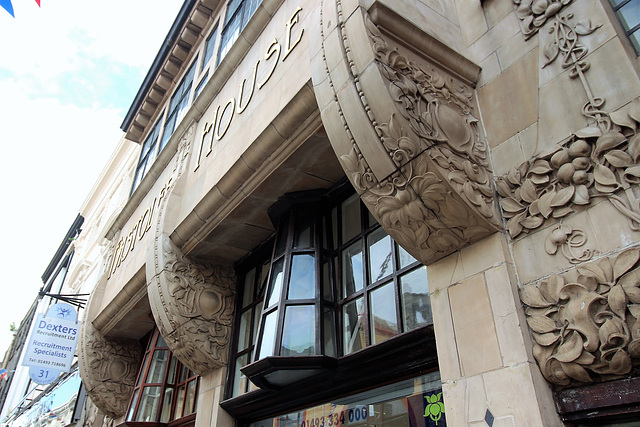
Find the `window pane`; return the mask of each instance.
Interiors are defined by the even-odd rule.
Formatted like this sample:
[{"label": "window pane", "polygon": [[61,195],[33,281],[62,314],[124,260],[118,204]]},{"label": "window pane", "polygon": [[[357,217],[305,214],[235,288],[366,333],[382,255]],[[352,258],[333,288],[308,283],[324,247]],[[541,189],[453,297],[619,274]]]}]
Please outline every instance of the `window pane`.
[{"label": "window pane", "polygon": [[323,298],[328,301],[334,301],[333,294],[333,287],[334,279],[332,274],[332,270],[330,264],[330,258],[326,258],[323,263],[322,270],[322,278]]},{"label": "window pane", "polygon": [[314,213],[307,210],[304,210],[298,213],[295,226],[294,243],[294,248],[309,248],[315,245],[314,231],[315,227],[315,217]]},{"label": "window pane", "polygon": [[396,335],[399,332],[397,318],[396,299],[392,281],[371,292],[370,299],[371,322],[373,331],[372,336],[372,344],[376,344],[384,341]]},{"label": "window pane", "polygon": [[342,243],[346,242],[357,235],[361,231],[360,208],[360,200],[359,195],[355,194],[343,202],[342,207]]},{"label": "window pane", "polygon": [[403,248],[400,246],[396,244],[397,248],[398,248],[399,266],[401,269],[418,261]]},{"label": "window pane", "polygon": [[426,267],[422,266],[406,274],[401,277],[401,283],[402,303],[404,316],[404,330],[406,331],[433,323],[429,297],[428,281]]},{"label": "window pane", "polygon": [[189,381],[187,388],[186,394],[184,416],[188,415],[194,412],[194,408],[196,400],[196,388],[197,380],[196,379]]},{"label": "window pane", "polygon": [[248,347],[250,343],[250,330],[252,314],[253,314],[251,310],[247,310],[241,315],[241,319],[239,328],[238,343],[238,351],[242,351]]},{"label": "window pane", "polygon": [[139,389],[135,391],[127,417],[127,420],[130,421],[132,420],[134,409],[135,411],[135,404],[136,406],[139,390]]},{"label": "window pane", "polygon": [[178,363],[177,358],[173,355],[172,354],[171,358],[168,376],[167,381],[168,384],[175,384],[175,379],[177,368]]},{"label": "window pane", "polygon": [[249,355],[245,354],[237,358],[235,366],[233,388],[232,395],[237,396],[246,392],[247,380],[246,376],[239,370],[248,364]]},{"label": "window pane", "polygon": [[166,388],[165,392],[162,409],[160,422],[169,422],[171,413],[171,408],[173,401],[173,396],[174,388]]},{"label": "window pane", "polygon": [[168,354],[168,350],[156,350],[153,355],[146,381],[148,383],[159,383],[163,382],[163,378]]},{"label": "window pane", "polygon": [[252,334],[253,339],[251,343],[251,344],[255,344],[258,331],[257,330],[259,326],[259,322],[261,313],[262,311],[263,305],[262,301],[256,305],[256,307],[254,311],[254,320]]},{"label": "window pane", "polygon": [[632,1],[621,7],[618,11],[618,15],[626,31],[630,30],[640,23],[640,2],[636,1]]},{"label": "window pane", "polygon": [[363,266],[361,242],[359,240],[342,252],[342,275],[343,297],[346,297],[362,289],[364,285],[363,280]]},{"label": "window pane", "polygon": [[140,401],[140,405],[138,409],[137,414],[134,421],[155,422],[157,417],[158,403],[159,405],[161,388],[160,386],[156,386],[152,387],[144,387],[143,390]]},{"label": "window pane", "polygon": [[144,368],[146,368],[149,356],[150,356],[150,352],[146,352],[144,360],[141,366],[142,371],[139,373],[138,378],[136,385],[136,387],[138,387],[142,384],[143,380],[144,372]]},{"label": "window pane", "polygon": [[393,269],[392,248],[393,248],[391,239],[382,228],[379,228],[368,236],[367,237],[367,242],[369,249],[369,276],[373,284],[392,273]]},{"label": "window pane", "polygon": [[287,243],[289,224],[289,215],[287,215],[279,221],[278,233],[277,238],[275,251],[274,258],[276,258],[283,254],[287,247]]},{"label": "window pane", "polygon": [[245,276],[243,293],[243,297],[242,308],[247,307],[254,299],[254,288],[256,269],[252,268]]},{"label": "window pane", "polygon": [[176,400],[176,404],[174,412],[174,419],[181,418],[183,413],[184,402],[185,392],[185,386],[184,384],[179,387]]},{"label": "window pane", "polygon": [[207,40],[203,59],[202,68],[204,68],[213,56],[217,39],[217,25],[212,31],[210,35]]},{"label": "window pane", "polygon": [[283,278],[283,267],[284,263],[283,259],[279,259],[274,265],[272,269],[271,276],[271,283],[269,291],[269,296],[267,300],[268,301],[266,306],[267,308],[272,306],[280,300]]},{"label": "window pane", "polygon": [[226,55],[229,50],[238,37],[241,31],[241,14],[236,14],[229,23],[225,27],[222,34],[220,45],[220,49],[217,61],[218,65]]},{"label": "window pane", "polygon": [[335,340],[336,335],[335,330],[335,319],[334,310],[325,307],[323,318],[324,327],[323,325],[324,333],[324,354],[331,357],[337,357],[336,343]]},{"label": "window pane", "polygon": [[291,306],[287,307],[285,313],[281,352],[280,356],[300,356],[315,355],[315,310],[313,305],[306,305],[304,306]]},{"label": "window pane", "polygon": [[348,354],[366,347],[365,331],[364,308],[364,299],[361,297],[347,304],[343,307],[344,335],[344,353]]},{"label": "window pane", "polygon": [[278,313],[277,309],[267,315],[264,320],[263,334],[262,339],[261,348],[259,354],[259,358],[261,359],[268,356],[272,356],[274,348],[275,342],[276,328],[276,324]]},{"label": "window pane", "polygon": [[291,274],[288,295],[288,299],[310,299],[315,297],[316,280],[315,267],[315,260],[314,256],[307,254],[297,255],[292,257]]}]

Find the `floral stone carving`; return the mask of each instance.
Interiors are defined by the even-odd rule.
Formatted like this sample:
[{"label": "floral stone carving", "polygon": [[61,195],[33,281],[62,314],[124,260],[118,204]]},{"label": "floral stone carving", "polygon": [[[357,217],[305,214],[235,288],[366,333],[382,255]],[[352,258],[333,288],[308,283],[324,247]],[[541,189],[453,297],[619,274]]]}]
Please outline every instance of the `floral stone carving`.
[{"label": "floral stone carving", "polygon": [[587,263],[564,275],[554,275],[540,283],[523,286],[520,293],[534,341],[534,355],[545,378],[552,383],[562,386],[575,385],[616,378],[629,373],[634,366],[638,366],[640,357],[640,250],[636,248],[621,253],[617,256]]},{"label": "floral stone carving", "polygon": [[[489,169],[486,143],[482,139],[475,114],[474,88],[449,72],[442,70],[427,58],[419,57],[414,60],[390,45],[365,11],[354,12],[344,21],[341,1],[335,0],[338,21],[335,25],[345,53],[343,60],[351,75],[343,90],[336,89],[334,80],[341,77],[330,69],[328,64],[335,59],[332,45],[324,42],[332,36],[322,15],[319,27],[322,40],[323,71],[311,74],[327,76],[334,104],[329,108],[321,108],[330,141],[340,156],[342,166],[367,207],[389,234],[421,262],[429,264],[500,229],[501,223],[494,201],[492,174]],[[361,123],[367,118],[376,138],[364,138],[349,123]],[[357,94],[359,112],[341,95],[350,91]],[[361,57],[371,58],[373,67],[358,64]],[[368,39],[370,44],[352,43],[352,39]],[[348,138],[348,148],[340,146]]]},{"label": "floral stone carving", "polygon": [[142,356],[142,348],[136,340],[113,339],[105,337],[92,326],[91,322],[85,320],[81,327],[80,342],[78,346],[78,359],[81,378],[92,401],[103,413],[112,418],[117,418],[125,414],[134,386]]},{"label": "floral stone carving", "polygon": [[152,310],[158,326],[170,349],[180,361],[199,374],[203,374],[213,369],[226,365],[228,358],[228,345],[231,335],[235,290],[235,276],[232,268],[194,262],[184,256],[168,237],[160,236],[157,240],[156,262],[154,278],[149,285],[148,292]]},{"label": "floral stone carving", "polygon": [[571,3],[573,0],[512,0],[516,9],[516,15],[520,20],[523,34],[527,40],[535,35],[539,30],[548,20],[554,16],[565,6]]},{"label": "floral stone carving", "polygon": [[640,119],[640,98],[630,103],[625,109],[607,115],[609,130],[602,131],[600,126],[588,127],[576,132],[568,141],[551,152],[529,160],[497,180],[497,191],[503,197],[500,201],[507,223],[507,230],[512,238],[538,228],[551,218],[562,218],[575,211],[578,207],[588,205],[597,199],[606,199],[620,212],[627,217],[631,230],[640,230],[640,211],[631,187],[640,183],[640,135],[637,130]]}]

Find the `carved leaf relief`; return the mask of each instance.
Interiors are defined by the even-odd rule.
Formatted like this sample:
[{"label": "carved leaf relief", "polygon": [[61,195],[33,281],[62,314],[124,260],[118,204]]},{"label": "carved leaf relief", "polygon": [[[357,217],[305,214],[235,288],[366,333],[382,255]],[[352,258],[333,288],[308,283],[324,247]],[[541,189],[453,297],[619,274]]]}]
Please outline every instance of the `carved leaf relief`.
[{"label": "carved leaf relief", "polygon": [[559,275],[554,275],[542,282],[524,286],[520,293],[534,341],[534,355],[545,378],[554,384],[566,386],[617,378],[629,373],[633,366],[639,365],[640,353],[640,250],[632,249],[621,253],[617,257],[607,258],[578,267],[575,280],[569,281]]}]

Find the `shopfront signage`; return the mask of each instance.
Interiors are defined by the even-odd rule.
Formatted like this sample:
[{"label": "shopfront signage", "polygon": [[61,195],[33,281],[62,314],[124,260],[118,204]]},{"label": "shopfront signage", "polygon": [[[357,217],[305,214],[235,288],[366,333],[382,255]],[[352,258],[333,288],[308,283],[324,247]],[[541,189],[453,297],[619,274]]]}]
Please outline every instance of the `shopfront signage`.
[{"label": "shopfront signage", "polygon": [[[284,62],[289,55],[300,42],[305,30],[295,28],[299,23],[301,7],[298,7],[286,23],[286,34],[284,42],[284,54],[282,52],[283,48],[278,40],[274,39],[266,50],[264,57],[264,63],[267,68],[266,76],[260,81],[256,82],[258,71],[262,64],[260,58],[255,64],[252,71],[250,84],[247,84],[247,78],[243,79],[239,86],[238,98],[234,97],[216,107],[213,120],[204,124],[200,142],[200,148],[196,165],[194,170],[198,170],[206,142],[208,146],[205,157],[212,152],[214,142],[222,139],[228,130],[235,115],[242,114],[248,107],[256,89],[260,90],[269,80],[280,62]],[[282,60],[279,59],[282,54]]]},{"label": "shopfront signage", "polygon": [[51,306],[45,315],[39,314],[36,318],[30,333],[22,364],[30,367],[30,378],[38,384],[47,384],[53,381],[62,372],[68,372],[71,368],[78,340],[80,323],[77,319],[77,313],[71,305],[64,303],[59,303]]}]

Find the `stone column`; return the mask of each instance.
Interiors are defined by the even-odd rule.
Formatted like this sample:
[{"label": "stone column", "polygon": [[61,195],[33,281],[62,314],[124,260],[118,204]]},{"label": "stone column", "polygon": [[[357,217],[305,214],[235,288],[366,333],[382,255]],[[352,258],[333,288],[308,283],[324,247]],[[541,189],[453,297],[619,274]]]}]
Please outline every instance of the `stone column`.
[{"label": "stone column", "polygon": [[542,376],[531,352],[532,347],[522,306],[519,299],[514,269],[505,235],[496,233],[429,266],[428,273],[440,371],[443,387],[447,424],[453,426],[561,426],[549,385]]}]

